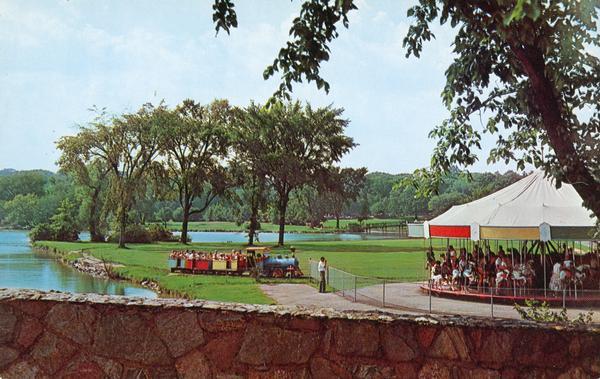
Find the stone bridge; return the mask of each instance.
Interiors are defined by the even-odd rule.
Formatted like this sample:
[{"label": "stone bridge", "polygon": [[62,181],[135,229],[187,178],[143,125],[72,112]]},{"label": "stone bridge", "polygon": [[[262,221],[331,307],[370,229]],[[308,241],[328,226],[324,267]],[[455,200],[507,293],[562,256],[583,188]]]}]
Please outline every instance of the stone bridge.
[{"label": "stone bridge", "polygon": [[596,327],[563,327],[516,321],[497,321],[475,318],[438,316],[432,317],[406,316],[377,313],[342,312],[174,299],[142,299],[112,296],[47,293],[30,290],[0,290],[0,378],[35,378],[52,377],[75,378],[211,378],[336,378],[506,378],[535,377],[591,378],[600,376],[600,330]]}]

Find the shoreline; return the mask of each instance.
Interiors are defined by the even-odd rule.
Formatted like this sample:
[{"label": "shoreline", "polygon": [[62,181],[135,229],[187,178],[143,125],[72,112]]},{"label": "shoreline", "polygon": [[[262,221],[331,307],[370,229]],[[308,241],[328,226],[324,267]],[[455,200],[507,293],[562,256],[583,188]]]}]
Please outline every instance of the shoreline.
[{"label": "shoreline", "polygon": [[[94,257],[86,255],[84,251],[73,251],[69,252],[60,250],[46,246],[32,243],[31,248],[34,252],[51,256],[53,258],[61,264],[81,273],[87,275],[100,279],[120,281],[140,286],[156,293],[159,298],[163,297],[188,298],[183,294],[162,288],[159,284],[151,280],[138,280],[122,276],[117,273],[112,274],[108,271],[113,268],[122,267],[122,265],[115,264],[107,262],[106,263]],[[65,256],[71,253],[80,255],[78,258],[71,260]]]}]

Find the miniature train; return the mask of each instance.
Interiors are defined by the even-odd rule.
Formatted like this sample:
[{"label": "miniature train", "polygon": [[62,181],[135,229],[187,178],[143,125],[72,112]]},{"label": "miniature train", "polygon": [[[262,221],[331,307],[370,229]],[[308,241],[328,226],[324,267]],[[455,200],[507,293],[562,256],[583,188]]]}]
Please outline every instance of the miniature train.
[{"label": "miniature train", "polygon": [[298,260],[295,256],[287,257],[271,254],[269,248],[261,247],[249,247],[244,252],[240,251],[224,252],[206,252],[190,250],[182,251],[172,251],[169,258],[169,265],[171,272],[176,272],[194,274],[215,274],[238,275],[251,274],[256,273],[262,276],[276,278],[295,278],[302,277],[303,273],[300,269]]}]

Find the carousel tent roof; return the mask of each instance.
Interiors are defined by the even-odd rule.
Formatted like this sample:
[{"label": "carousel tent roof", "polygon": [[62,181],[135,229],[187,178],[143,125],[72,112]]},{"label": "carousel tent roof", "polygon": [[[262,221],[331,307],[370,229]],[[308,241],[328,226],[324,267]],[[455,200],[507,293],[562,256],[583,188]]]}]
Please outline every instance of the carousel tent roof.
[{"label": "carousel tent roof", "polygon": [[571,184],[564,184],[558,190],[552,179],[544,177],[544,172],[536,171],[525,178],[507,187],[487,196],[469,203],[452,207],[446,212],[431,220],[427,224],[432,236],[445,237],[473,238],[474,232],[468,228],[473,225],[478,225],[482,238],[498,238],[539,239],[540,233],[539,229],[541,224],[548,224],[552,229],[552,237],[569,238],[575,237],[571,230],[578,230],[577,235],[585,229],[585,235],[589,233],[589,229],[595,225],[596,219],[590,217],[592,213],[582,205],[583,201]]},{"label": "carousel tent roof", "polygon": [[543,172],[537,171],[513,184],[487,196],[466,204],[454,206],[449,210],[441,215],[429,221],[429,225],[469,225],[476,223],[482,226],[531,227],[539,227],[543,222],[552,226],[579,227],[591,227],[595,225],[595,219],[591,218],[591,212],[582,205],[583,201],[572,185],[563,183],[560,189],[557,189],[552,179],[544,177]]}]

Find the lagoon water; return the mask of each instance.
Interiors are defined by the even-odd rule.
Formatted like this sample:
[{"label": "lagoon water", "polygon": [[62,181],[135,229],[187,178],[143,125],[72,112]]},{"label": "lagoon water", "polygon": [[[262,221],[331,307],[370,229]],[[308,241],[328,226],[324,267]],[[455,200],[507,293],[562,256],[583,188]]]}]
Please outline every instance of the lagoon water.
[{"label": "lagoon water", "polygon": [[[23,288],[81,293],[93,293],[148,297],[152,298],[158,296],[153,291],[124,282],[97,278],[78,272],[56,261],[52,258],[35,252],[30,248],[27,231],[12,231],[0,230],[0,288]],[[340,240],[346,241],[378,238],[385,238],[381,235],[351,234],[317,233],[313,234],[293,233],[286,233],[285,238],[287,242],[298,241]],[[189,232],[193,242],[233,242],[242,243],[247,241],[246,233],[228,232]],[[277,242],[278,233],[259,233],[259,243]],[[80,237],[83,241],[89,239],[89,233],[81,233]]]},{"label": "lagoon water", "polygon": [[79,293],[93,293],[119,295],[136,296],[153,298],[157,296],[153,291],[124,282],[97,278],[81,273],[63,265],[52,258],[32,251],[30,247],[27,232],[23,231],[0,231],[0,288],[24,288],[44,290],[54,290]]},{"label": "lagoon water", "polygon": [[[379,239],[386,238],[386,235],[376,234],[362,234],[340,233],[284,233],[285,242],[300,241],[349,241],[369,239]],[[248,241],[247,233],[241,232],[188,232],[193,242],[206,242],[210,243],[225,242],[243,243]],[[278,233],[268,232],[260,232],[258,239],[260,243],[272,243],[278,241]],[[392,235],[392,237],[397,237]]]}]

